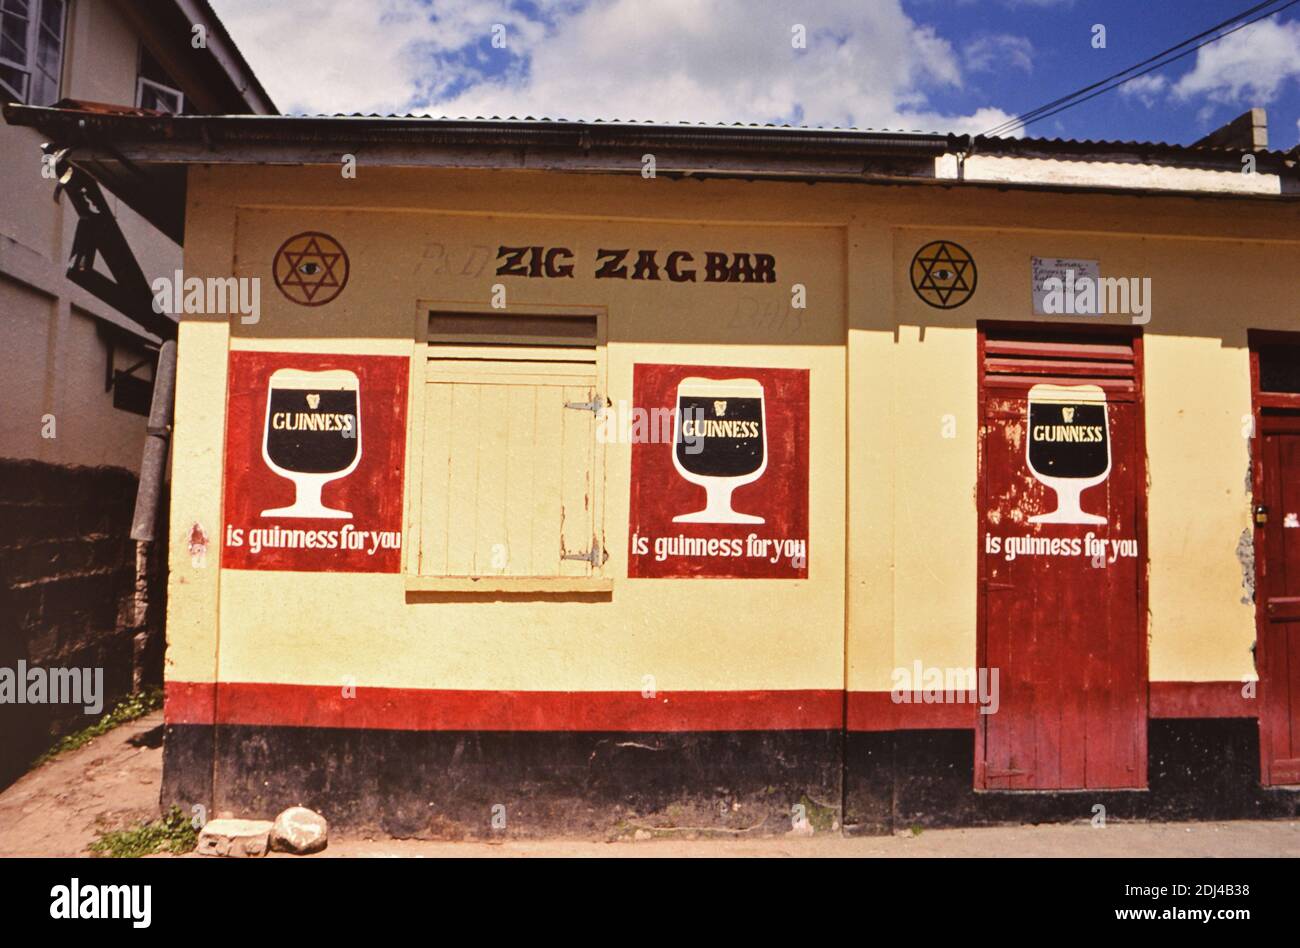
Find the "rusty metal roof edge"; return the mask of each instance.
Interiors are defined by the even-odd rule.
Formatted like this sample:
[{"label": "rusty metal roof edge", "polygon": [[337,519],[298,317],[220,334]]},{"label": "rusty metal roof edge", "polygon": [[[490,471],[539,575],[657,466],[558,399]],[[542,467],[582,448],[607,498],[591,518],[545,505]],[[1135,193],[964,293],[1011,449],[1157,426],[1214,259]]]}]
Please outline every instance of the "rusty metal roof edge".
[{"label": "rusty metal roof edge", "polygon": [[[188,116],[147,115],[90,104],[66,102],[60,107],[5,105],[3,114],[11,124],[33,126],[64,144],[90,144],[98,140],[136,144],[196,142],[212,150],[221,145],[337,144],[345,150],[368,144],[404,144],[434,146],[546,146],[584,150],[621,147],[674,147],[705,152],[736,148],[760,154],[896,156],[932,157],[944,154],[1009,154],[1030,157],[1072,157],[1086,161],[1141,160],[1192,166],[1240,168],[1243,156],[1252,153],[1265,171],[1296,175],[1299,151],[1248,151],[1154,142],[1084,141],[1035,138],[1010,138],[899,131],[774,125],[663,123],[631,121],[578,121],[543,118],[468,118],[361,115],[313,116],[253,115]],[[224,160],[239,160],[227,153]]]},{"label": "rusty metal roof edge", "polygon": [[[573,151],[596,162],[590,169],[565,167],[560,170],[601,170],[616,156],[593,154],[602,150],[679,147],[684,154],[661,153],[663,158],[680,162],[685,154],[722,156],[727,148],[741,164],[700,171],[707,175],[809,179],[844,178],[844,161],[897,158],[925,161],[936,157],[1006,153],[1060,158],[1069,153],[1089,162],[1151,160],[1156,152],[1177,157],[1164,163],[1177,167],[1241,169],[1239,151],[1139,143],[1083,143],[1093,150],[1053,152],[1047,145],[1065,149],[1071,144],[1062,140],[973,138],[969,136],[741,126],[654,125],[647,123],[588,123],[530,119],[433,119],[408,116],[366,116],[319,118],[260,115],[175,117],[112,106],[66,101],[55,109],[8,104],[2,110],[9,123],[38,128],[59,147],[73,147],[85,156],[101,151],[139,172],[151,166],[183,167],[195,163],[317,164],[337,145],[343,153],[368,145],[482,149],[483,167],[495,167],[512,148],[520,154]],[[921,177],[893,166],[878,169],[863,164],[852,180],[937,185],[975,185],[980,181],[936,175]],[[1221,194],[1211,189],[1155,189],[1150,194],[1247,198],[1292,203],[1300,198],[1287,184],[1280,194]],[[1260,170],[1295,179],[1295,154],[1257,153]],[[1050,186],[1058,190],[1110,191],[1102,185]],[[990,182],[999,188],[1038,188],[1034,182]],[[823,171],[809,170],[808,160],[830,162]],[[1123,194],[1145,194],[1146,188],[1120,188]],[[156,203],[158,193],[134,197]]]},{"label": "rusty metal roof edge", "polygon": [[9,124],[33,126],[64,144],[89,143],[98,137],[137,142],[263,143],[338,143],[346,147],[374,143],[404,143],[482,145],[549,144],[584,149],[642,144],[706,148],[745,146],[759,151],[828,152],[862,151],[938,155],[950,150],[956,137],[932,133],[892,132],[764,126],[665,125],[634,122],[585,122],[519,119],[451,119],[405,116],[153,116],[109,111],[103,108],[45,108],[12,104],[3,107]]}]

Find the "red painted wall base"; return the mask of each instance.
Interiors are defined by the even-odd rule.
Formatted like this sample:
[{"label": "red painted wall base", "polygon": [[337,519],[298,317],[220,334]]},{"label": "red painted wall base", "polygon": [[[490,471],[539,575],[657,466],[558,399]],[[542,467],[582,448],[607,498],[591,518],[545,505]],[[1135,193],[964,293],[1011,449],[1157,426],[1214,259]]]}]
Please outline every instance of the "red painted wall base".
[{"label": "red painted wall base", "polygon": [[[270,683],[196,683],[172,681],[166,685],[165,717],[168,724],[234,724],[428,731],[610,731],[846,730],[853,732],[960,729],[974,728],[979,707],[972,692],[938,692],[930,696],[909,694],[910,701],[896,702],[890,692],[844,692],[833,690],[713,691],[661,692],[649,698],[637,692],[570,692],[437,690],[357,687],[354,697],[345,697],[343,687]],[[1242,697],[1243,684],[1233,682],[1151,682],[1150,687],[1150,718],[1255,718],[1256,700]]]}]

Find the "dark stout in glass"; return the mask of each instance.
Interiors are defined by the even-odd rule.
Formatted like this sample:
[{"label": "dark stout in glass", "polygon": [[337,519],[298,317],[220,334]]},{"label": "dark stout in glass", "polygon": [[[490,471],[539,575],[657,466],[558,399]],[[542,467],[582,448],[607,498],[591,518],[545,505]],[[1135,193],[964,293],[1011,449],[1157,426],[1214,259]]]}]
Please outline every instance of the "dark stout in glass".
[{"label": "dark stout in glass", "polygon": [[[356,436],[357,393],[353,391],[324,391],[312,393],[296,389],[271,389],[269,409],[270,421],[266,441],[266,454],[274,465],[287,471],[305,473],[333,473],[346,469],[356,457],[358,446]],[[306,399],[315,393],[317,405],[313,408]]]},{"label": "dark stout in glass", "polygon": [[1108,438],[1105,406],[1096,404],[1073,404],[1031,403],[1029,410],[1029,464],[1034,471],[1046,476],[1065,478],[1092,478],[1104,473],[1109,465]]},{"label": "dark stout in glass", "polygon": [[[678,429],[680,435],[676,448],[678,464],[692,474],[715,477],[737,477],[752,473],[762,465],[764,458],[763,405],[759,398],[730,398],[722,400],[694,396],[678,400]],[[723,407],[724,414],[717,413],[718,404]]]}]

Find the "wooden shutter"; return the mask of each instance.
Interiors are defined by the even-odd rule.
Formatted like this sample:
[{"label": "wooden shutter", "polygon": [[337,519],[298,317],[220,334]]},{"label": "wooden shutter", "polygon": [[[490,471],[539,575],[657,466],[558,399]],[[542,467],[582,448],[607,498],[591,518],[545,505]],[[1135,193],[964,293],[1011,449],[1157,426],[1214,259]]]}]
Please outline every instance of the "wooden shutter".
[{"label": "wooden shutter", "polygon": [[419,574],[426,576],[467,577],[585,577],[598,575],[602,556],[594,563],[571,557],[601,549],[601,529],[596,516],[597,461],[594,411],[574,406],[592,402],[598,394],[595,361],[432,358],[426,370],[422,502],[419,545]]}]

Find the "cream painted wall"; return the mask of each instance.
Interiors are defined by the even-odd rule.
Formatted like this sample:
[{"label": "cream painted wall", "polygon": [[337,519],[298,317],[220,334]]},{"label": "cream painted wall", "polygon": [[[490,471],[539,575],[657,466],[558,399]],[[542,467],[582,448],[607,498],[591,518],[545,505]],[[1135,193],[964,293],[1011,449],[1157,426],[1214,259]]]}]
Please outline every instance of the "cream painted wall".
[{"label": "cream painted wall", "polygon": [[[334,684],[351,675],[359,684],[419,687],[639,690],[647,674],[664,690],[747,688],[840,688],[843,680],[844,406],[842,230],[824,227],[740,229],[733,225],[616,223],[563,218],[501,218],[421,212],[335,211],[324,213],[242,208],[235,214],[234,229],[209,242],[207,228],[197,223],[187,273],[223,266],[232,233],[238,233],[236,274],[263,280],[261,320],[256,324],[228,323],[232,348],[315,349],[415,354],[416,321],[440,302],[479,302],[486,312],[493,283],[505,283],[511,308],[597,306],[608,312],[607,378],[601,391],[614,401],[632,400],[632,366],[638,362],[810,368],[812,405],[809,580],[617,581],[611,602],[406,602],[402,577],[320,575],[228,570],[220,573],[220,668],[223,679]],[[179,399],[203,420],[189,428],[178,414],[176,475],[173,589],[186,585],[172,607],[176,628],[199,628],[214,602],[196,595],[192,582],[212,583],[216,539],[201,578],[192,569],[185,540],[196,521],[212,539],[220,535],[211,485],[221,482],[213,407],[225,404],[225,377],[216,370],[226,324],[191,322],[180,344],[180,377],[189,382]],[[594,280],[596,249],[608,246],[691,250],[701,267],[705,250],[775,253],[781,282],[774,286]],[[289,303],[271,283],[269,264],[284,238],[310,226],[337,238],[350,255],[350,282],[336,304],[309,309]],[[605,541],[610,554],[605,575],[626,576],[630,445],[606,448]],[[496,247],[501,243],[570,247],[577,267],[573,280],[509,280],[494,276]],[[171,673],[193,681],[211,677],[211,655],[173,635]],[[790,310],[789,283],[801,281],[818,288],[807,310]],[[272,625],[262,605],[270,600],[283,607]]]},{"label": "cream painted wall", "polygon": [[[367,169],[352,181],[332,169],[196,168],[191,171],[187,272],[261,277],[263,314],[257,326],[191,321],[182,336],[177,441],[169,676],[174,680],[225,680],[384,684],[414,687],[639,690],[642,675],[655,674],[661,689],[840,687],[886,691],[895,664],[969,666],[976,658],[976,320],[1031,319],[1030,255],[1096,258],[1104,275],[1152,278],[1153,317],[1146,329],[1146,418],[1150,481],[1150,673],[1155,680],[1233,680],[1249,674],[1254,615],[1242,597],[1236,542],[1248,519],[1241,417],[1250,411],[1244,331],[1300,327],[1294,271],[1300,210],[1255,202],[934,188],[886,188]],[[511,306],[604,306],[609,312],[609,395],[629,397],[631,365],[639,360],[810,367],[812,371],[812,557],[809,581],[674,582],[674,617],[665,617],[666,581],[626,580],[627,450],[609,450],[606,524],[615,589],[611,603],[406,603],[401,578],[216,571],[214,545],[200,574],[184,544],[194,522],[219,537],[220,439],[227,347],[412,352],[417,300],[488,301],[497,244],[563,245],[574,249],[581,279],[552,281],[504,278]],[[589,279],[593,249],[602,246],[775,251],[780,263],[775,287],[644,284]],[[334,234],[353,257],[350,285],[336,303],[313,309],[291,306],[270,283],[270,261],[281,240],[307,228]],[[937,238],[956,240],[973,253],[980,271],[978,292],[960,310],[936,311],[913,296],[906,268],[917,247]],[[809,310],[789,311],[789,286],[799,281],[808,287]],[[956,437],[944,437],[945,416],[952,416]]]},{"label": "cream painted wall", "polygon": [[[912,296],[906,274],[911,252],[940,235],[964,245],[980,264],[979,289],[969,304],[952,312],[929,359],[926,385],[916,393],[929,414],[917,411],[913,422],[932,428],[946,401],[957,407],[957,471],[951,464],[953,443],[934,438],[914,441],[915,463],[931,473],[924,493],[899,492],[898,507],[927,513],[914,519],[913,548],[898,543],[896,655],[904,665],[918,658],[930,666],[974,664],[977,530],[974,521],[976,354],[973,326],[977,319],[1033,319],[1029,275],[1031,255],[1099,259],[1102,276],[1150,277],[1153,309],[1144,333],[1148,494],[1150,675],[1152,680],[1239,680],[1253,676],[1254,607],[1243,602],[1242,567],[1236,552],[1241,532],[1249,526],[1249,444],[1243,433],[1250,409],[1246,330],[1300,328],[1294,271],[1278,264],[1295,250],[1295,241],[1271,243],[997,230],[950,228],[900,231],[895,274],[903,346],[920,336],[935,337],[936,312]],[[942,547],[945,555],[903,565],[911,558]],[[934,509],[936,492],[948,499]],[[962,341],[945,341],[955,329]]]}]

